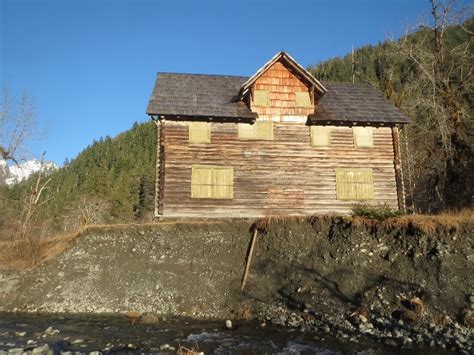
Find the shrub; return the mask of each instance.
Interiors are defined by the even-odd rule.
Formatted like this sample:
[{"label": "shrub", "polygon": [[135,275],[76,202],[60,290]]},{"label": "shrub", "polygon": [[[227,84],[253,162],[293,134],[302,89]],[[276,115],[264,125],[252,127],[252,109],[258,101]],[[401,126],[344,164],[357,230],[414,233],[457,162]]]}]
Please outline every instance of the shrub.
[{"label": "shrub", "polygon": [[404,215],[404,212],[392,209],[387,205],[372,206],[365,204],[361,204],[357,205],[354,205],[352,209],[352,215],[355,216],[362,217],[379,220],[383,220]]}]

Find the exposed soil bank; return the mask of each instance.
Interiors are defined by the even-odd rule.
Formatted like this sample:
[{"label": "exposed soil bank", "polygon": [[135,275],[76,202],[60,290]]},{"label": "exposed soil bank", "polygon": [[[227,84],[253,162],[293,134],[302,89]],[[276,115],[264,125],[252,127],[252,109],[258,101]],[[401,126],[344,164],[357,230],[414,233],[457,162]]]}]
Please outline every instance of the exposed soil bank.
[{"label": "exposed soil bank", "polygon": [[[272,223],[266,232],[258,237],[250,274],[244,293],[239,290],[250,234],[250,222],[240,221],[206,224],[180,223],[155,227],[92,231],[78,238],[70,248],[53,260],[31,271],[17,272],[0,271],[0,311],[51,312],[82,312],[111,313],[133,311],[206,318],[258,317],[262,320],[293,326],[318,325],[341,323],[341,327],[357,330],[372,336],[373,325],[364,330],[366,322],[382,325],[388,319],[400,325],[401,337],[391,333],[395,338],[402,338],[410,332],[402,329],[408,324],[442,328],[469,322],[473,305],[474,239],[473,224],[463,225],[455,232],[435,231],[427,235],[407,228],[382,232],[373,227],[355,226],[343,219],[291,220]],[[462,328],[459,349],[472,346],[472,333]],[[416,296],[422,303],[409,304]],[[347,317],[355,311],[354,320]]]}]

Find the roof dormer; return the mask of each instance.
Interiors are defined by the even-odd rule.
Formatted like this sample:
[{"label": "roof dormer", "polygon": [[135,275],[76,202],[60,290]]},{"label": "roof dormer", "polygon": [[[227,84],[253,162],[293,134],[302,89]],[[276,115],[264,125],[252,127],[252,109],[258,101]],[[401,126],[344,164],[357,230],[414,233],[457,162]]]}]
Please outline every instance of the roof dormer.
[{"label": "roof dormer", "polygon": [[314,114],[315,106],[318,100],[326,91],[325,87],[290,56],[282,50],[261,68],[241,86],[237,99],[246,102],[252,112],[258,114],[259,118],[266,119],[287,121],[288,120],[306,119],[310,114]]}]

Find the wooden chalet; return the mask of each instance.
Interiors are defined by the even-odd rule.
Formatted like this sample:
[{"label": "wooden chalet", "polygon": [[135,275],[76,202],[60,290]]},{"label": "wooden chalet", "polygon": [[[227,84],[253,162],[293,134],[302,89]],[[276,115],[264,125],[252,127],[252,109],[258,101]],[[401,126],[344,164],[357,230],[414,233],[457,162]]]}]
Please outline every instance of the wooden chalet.
[{"label": "wooden chalet", "polygon": [[320,82],[285,52],[279,52],[250,78],[235,76],[159,73],[146,111],[156,123],[158,143],[157,147],[155,213],[156,217],[256,217],[274,215],[308,215],[332,212],[349,213],[354,204],[386,204],[393,208],[404,209],[404,191],[400,155],[398,126],[409,122],[408,118],[386,100],[380,92],[367,84]]}]

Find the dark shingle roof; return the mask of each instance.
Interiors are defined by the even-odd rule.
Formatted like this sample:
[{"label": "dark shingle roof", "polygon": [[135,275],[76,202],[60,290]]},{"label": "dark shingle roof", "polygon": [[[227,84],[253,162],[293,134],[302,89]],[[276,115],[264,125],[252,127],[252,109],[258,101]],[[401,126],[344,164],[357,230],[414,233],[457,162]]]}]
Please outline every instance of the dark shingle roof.
[{"label": "dark shingle roof", "polygon": [[324,82],[327,92],[320,100],[314,114],[309,116],[310,120],[314,122],[322,120],[339,121],[374,122],[406,123],[410,122],[409,118],[401,112],[391,103],[385,98],[379,90],[368,84],[358,84],[334,82]]},{"label": "dark shingle roof", "polygon": [[[243,102],[233,102],[241,87],[250,78],[246,77],[210,75],[159,73],[147,109],[147,114],[154,115],[235,118],[257,118],[256,114],[251,112]],[[409,119],[384,97],[380,91],[367,84],[360,84],[328,82],[323,84],[327,91],[320,100],[317,106],[315,114],[309,116],[310,121],[314,122],[323,121],[347,121],[370,122],[408,123]]]},{"label": "dark shingle roof", "polygon": [[197,116],[231,118],[239,117],[244,118],[254,118],[258,116],[251,112],[243,102],[232,102],[237,95],[242,85],[249,78],[245,77],[190,74],[158,73],[155,85],[147,109],[147,114],[154,115],[166,115]]}]

